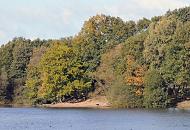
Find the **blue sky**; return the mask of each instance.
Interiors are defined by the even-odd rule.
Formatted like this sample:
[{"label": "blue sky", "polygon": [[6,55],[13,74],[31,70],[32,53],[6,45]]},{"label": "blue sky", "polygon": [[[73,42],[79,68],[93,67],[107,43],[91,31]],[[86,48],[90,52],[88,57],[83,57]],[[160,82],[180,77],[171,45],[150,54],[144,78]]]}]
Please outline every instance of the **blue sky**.
[{"label": "blue sky", "polygon": [[183,7],[190,5],[190,0],[0,0],[0,44],[6,43],[13,38],[21,36],[33,39],[38,38],[47,39],[51,38],[55,39],[67,36],[71,36],[77,34],[82,26],[84,21],[87,20],[91,16],[98,14],[104,14],[114,16],[118,16],[125,20],[136,20],[143,17],[151,18],[152,16],[164,14],[167,10],[172,9]]}]

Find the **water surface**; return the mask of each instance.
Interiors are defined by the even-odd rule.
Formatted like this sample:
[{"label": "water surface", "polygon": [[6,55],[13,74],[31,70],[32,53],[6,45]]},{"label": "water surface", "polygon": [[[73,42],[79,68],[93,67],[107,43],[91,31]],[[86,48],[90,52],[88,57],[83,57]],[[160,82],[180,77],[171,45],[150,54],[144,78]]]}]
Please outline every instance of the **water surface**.
[{"label": "water surface", "polygon": [[89,109],[56,109],[34,108],[0,108],[0,130],[190,130],[190,111],[186,111],[174,109],[160,110],[111,110]]}]

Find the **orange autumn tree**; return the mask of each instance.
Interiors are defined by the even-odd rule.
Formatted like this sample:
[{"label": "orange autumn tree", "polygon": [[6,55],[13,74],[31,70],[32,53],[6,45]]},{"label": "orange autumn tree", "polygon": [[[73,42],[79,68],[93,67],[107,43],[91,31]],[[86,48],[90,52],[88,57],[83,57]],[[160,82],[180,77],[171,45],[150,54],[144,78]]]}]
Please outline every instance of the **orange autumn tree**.
[{"label": "orange autumn tree", "polygon": [[143,79],[146,68],[145,70],[145,66],[139,64],[135,61],[133,56],[129,55],[126,57],[128,57],[127,60],[127,70],[124,77],[124,81],[126,84],[131,86],[132,85],[137,87],[136,92],[137,95],[142,95],[143,93],[143,83],[144,85]]},{"label": "orange autumn tree", "polygon": [[144,32],[128,39],[125,43],[123,50],[123,56],[125,57],[126,69],[125,73],[124,74],[124,81],[127,85],[131,85],[136,86],[136,94],[138,95],[142,95],[143,93],[143,83],[144,85],[143,79],[146,69],[146,64],[145,66],[143,55],[144,45],[144,41],[148,33],[146,32],[148,31],[144,31]]},{"label": "orange autumn tree", "polygon": [[143,78],[146,70],[146,66],[144,62],[143,53],[142,53],[144,49],[144,39],[146,38],[147,34],[146,29],[145,31],[126,40],[122,45],[121,53],[117,60],[113,63],[112,64],[114,68],[114,73],[115,79],[112,84],[109,91],[108,96],[111,103],[113,107],[126,108],[138,108],[143,107],[143,89],[144,85]]},{"label": "orange autumn tree", "polygon": [[143,107],[143,95],[144,83],[143,79],[146,71],[146,65],[144,61],[143,53],[144,47],[144,41],[146,38],[148,33],[145,29],[144,32],[141,33],[127,39],[124,45],[122,52],[123,53],[122,56],[124,58],[125,70],[123,74],[123,82],[125,85],[123,86],[126,86],[126,94],[125,92],[128,101],[127,103],[128,105],[126,106],[130,108],[139,107]]}]

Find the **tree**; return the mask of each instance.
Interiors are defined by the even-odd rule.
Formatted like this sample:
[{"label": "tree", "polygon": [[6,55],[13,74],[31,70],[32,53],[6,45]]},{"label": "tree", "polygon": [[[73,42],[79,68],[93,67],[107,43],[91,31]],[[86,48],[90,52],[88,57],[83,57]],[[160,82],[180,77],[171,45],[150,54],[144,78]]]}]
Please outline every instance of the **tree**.
[{"label": "tree", "polygon": [[99,80],[103,80],[104,81],[106,85],[110,86],[113,82],[115,79],[116,81],[116,76],[117,74],[121,74],[121,72],[119,70],[119,65],[116,65],[117,62],[119,64],[118,60],[120,59],[121,54],[121,50],[123,46],[124,45],[120,44],[118,45],[112,49],[111,49],[105,53],[101,56],[101,62],[100,67],[99,65],[97,69],[94,73],[94,74]]},{"label": "tree", "polygon": [[1,86],[2,98],[2,102],[4,102],[4,103],[12,101],[13,90],[12,87],[10,80],[10,74],[11,72],[10,67],[13,61],[13,54],[12,54],[15,44],[11,42],[7,43],[9,44],[3,45],[1,46],[0,51],[0,68],[1,82]]},{"label": "tree", "polygon": [[58,41],[58,43],[54,45],[49,49],[47,51],[43,56],[40,62],[41,83],[41,87],[39,89],[38,93],[38,97],[47,100],[51,102],[56,101],[63,101],[67,100],[85,98],[92,87],[92,83],[90,78],[87,75],[86,67],[84,63],[78,59],[74,49],[65,45],[64,43],[59,43]]},{"label": "tree", "polygon": [[33,104],[36,104],[38,99],[38,95],[37,94],[39,89],[41,85],[41,81],[40,78],[41,78],[39,67],[39,63],[42,57],[46,51],[47,49],[47,47],[43,46],[39,47],[41,48],[37,48],[33,49],[33,54],[28,65],[27,66],[27,70],[26,87],[25,94],[29,101],[27,101]]},{"label": "tree", "polygon": [[109,16],[101,15],[96,15],[85,22],[81,30],[77,36],[73,38],[73,43],[78,49],[78,55],[80,55],[83,62],[87,62],[89,65],[89,70],[94,71],[96,70],[97,66],[99,66],[101,57],[101,54],[105,53],[108,49],[110,49],[114,47],[120,43],[123,42],[129,37],[135,34],[136,30],[135,26],[136,26],[135,22],[131,21],[125,23],[122,19]]},{"label": "tree", "polygon": [[147,64],[146,66],[145,61],[143,55],[144,45],[144,41],[148,34],[147,32],[143,32],[127,39],[124,45],[122,52],[123,60],[126,62],[122,62],[125,64],[126,68],[124,74],[123,72],[124,79],[126,84],[132,86],[136,86],[135,89],[137,88],[137,94],[138,92],[140,96],[141,94],[142,96],[144,83],[143,78],[145,73],[147,69]]},{"label": "tree", "polygon": [[8,75],[5,69],[6,68],[2,68],[1,70],[0,79],[0,103],[5,102],[5,101],[7,97],[7,89],[9,84],[8,79]]},{"label": "tree", "polygon": [[136,26],[138,31],[141,32],[142,31],[146,31],[149,26],[151,22],[151,21],[145,18],[141,19],[138,21]]},{"label": "tree", "polygon": [[143,103],[146,108],[166,108],[168,104],[168,100],[167,93],[164,87],[165,87],[164,82],[159,72],[155,70],[150,70],[145,74],[144,81],[144,87],[145,85],[144,92],[144,101]]},{"label": "tree", "polygon": [[141,108],[143,103],[143,100],[142,95],[140,95],[137,93],[138,89],[136,86],[131,85],[127,85],[123,82],[122,78],[117,78],[109,89],[108,94],[108,98],[112,106],[118,108]]}]

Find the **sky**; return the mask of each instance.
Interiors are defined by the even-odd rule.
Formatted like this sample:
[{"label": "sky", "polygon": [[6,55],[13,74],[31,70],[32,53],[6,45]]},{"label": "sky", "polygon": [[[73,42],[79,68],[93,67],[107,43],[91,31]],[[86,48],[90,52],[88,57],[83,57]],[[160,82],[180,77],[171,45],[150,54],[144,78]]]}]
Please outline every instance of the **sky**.
[{"label": "sky", "polygon": [[73,36],[79,32],[84,22],[94,15],[99,14],[104,14],[119,17],[125,21],[130,20],[137,20],[144,17],[149,18],[156,16],[163,15],[166,11],[187,6],[190,6],[190,0],[0,0],[0,44],[4,44],[15,37],[23,37],[33,39],[39,38],[44,39],[57,39],[69,36]]}]

